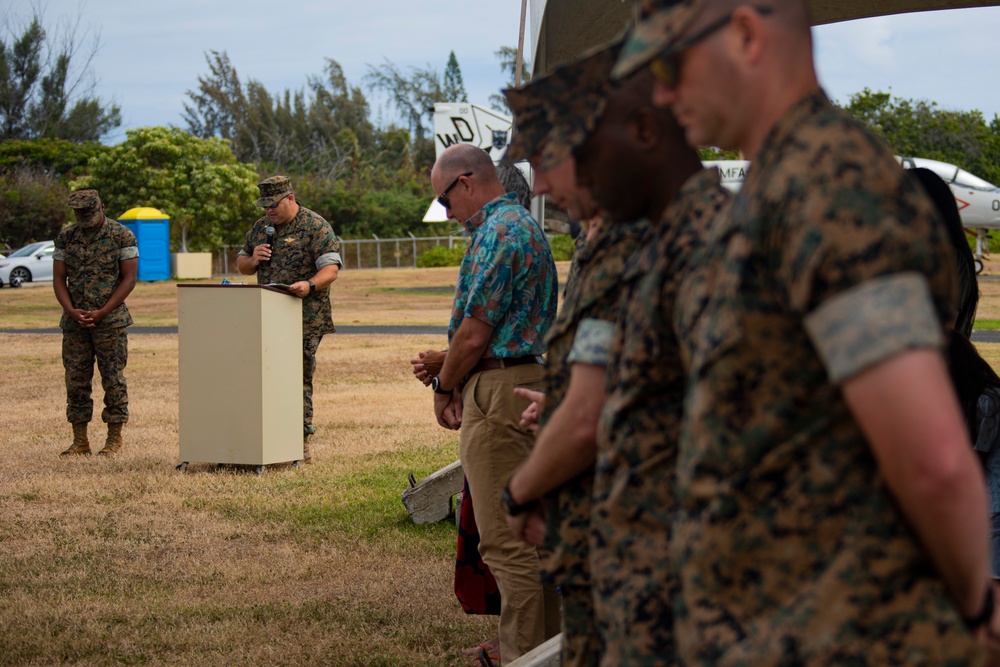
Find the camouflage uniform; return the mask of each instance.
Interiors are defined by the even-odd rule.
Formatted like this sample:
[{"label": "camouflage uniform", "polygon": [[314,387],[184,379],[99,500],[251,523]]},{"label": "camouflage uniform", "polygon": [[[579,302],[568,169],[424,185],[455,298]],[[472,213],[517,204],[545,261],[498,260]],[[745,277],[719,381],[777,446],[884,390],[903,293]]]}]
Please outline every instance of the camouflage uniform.
[{"label": "camouflage uniform", "polygon": [[[62,354],[67,392],[67,419],[72,424],[90,423],[93,413],[92,386],[95,358],[100,372],[104,394],[104,408],[101,419],[106,423],[126,423],[128,419],[128,395],[124,374],[128,350],[126,328],[133,322],[124,301],[92,328],[85,328],[64,313],[59,324],[63,332]],[[83,310],[98,310],[107,303],[120,281],[120,262],[138,257],[137,241],[132,232],[114,220],[104,217],[103,223],[78,222],[62,230],[55,239],[54,261],[65,263],[68,291],[74,307]],[[95,190],[81,190],[71,194],[70,205],[75,209],[97,211],[101,204]]]},{"label": "camouflage uniform", "polygon": [[669,563],[673,501],[673,483],[685,380],[674,322],[674,306],[678,291],[690,268],[691,257],[701,248],[730,196],[720,184],[717,170],[699,171],[686,182],[623,271],[621,282],[621,303],[608,366],[608,397],[601,415],[598,434],[598,456],[594,486],[591,549],[596,621],[605,641],[604,665],[675,665],[672,605],[676,590]]},{"label": "camouflage uniform", "polygon": [[[606,367],[619,301],[618,287],[626,261],[634,253],[648,227],[645,222],[623,225],[606,222],[590,242],[578,241],[559,316],[547,337],[548,350],[545,381],[546,400],[538,421],[542,429],[563,402],[569,386],[572,363],[578,362]],[[542,172],[558,166],[583,144],[600,121],[609,97],[618,86],[609,77],[622,42],[618,41],[521,88],[506,91],[518,131],[507,154],[510,159],[537,158]],[[545,499],[547,525],[541,572],[544,583],[558,586],[562,600],[562,666],[569,667],[597,665],[603,653],[601,634],[595,627],[589,553],[593,467],[549,494]]]},{"label": "camouflage uniform", "polygon": [[872,452],[841,394],[839,383],[901,352],[943,343],[941,319],[950,316],[954,297],[952,250],[926,199],[904,175],[885,145],[819,92],[802,98],[769,133],[732,208],[732,215],[679,295],[675,317],[690,378],[677,470],[677,511],[672,552],[682,585],[675,626],[682,658],[687,665],[975,665],[978,652],[933,567],[892,499]]},{"label": "camouflage uniform", "polygon": [[[268,266],[259,266],[257,272],[257,284],[278,283],[289,285],[296,282],[309,280],[319,269],[332,264],[342,265],[339,243],[330,224],[322,216],[300,205],[297,214],[289,223],[275,227],[271,260]],[[323,335],[336,332],[332,319],[330,287],[316,290],[302,299],[304,431],[305,436],[314,434],[312,391],[316,365],[315,356]],[[265,229],[272,224],[266,215],[256,221],[251,229],[246,233],[244,245],[239,254],[251,257],[256,246],[267,242]],[[262,199],[257,201],[260,205],[270,195],[292,193],[287,177],[274,177],[260,183]]]},{"label": "camouflage uniform", "polygon": [[[576,274],[567,284],[562,308],[549,334],[545,384],[546,402],[538,422],[543,428],[564,398],[569,385],[571,366],[577,362],[606,366],[618,308],[620,279],[626,262],[636,249],[647,227],[644,222],[630,225],[609,225],[600,230],[592,241],[581,245],[574,260]],[[547,527],[545,545],[550,552],[541,561],[542,581],[559,587],[562,596],[564,641],[563,665],[596,664],[603,650],[594,622],[589,555],[589,539],[592,489],[594,476],[592,468],[565,484],[546,498]]]}]

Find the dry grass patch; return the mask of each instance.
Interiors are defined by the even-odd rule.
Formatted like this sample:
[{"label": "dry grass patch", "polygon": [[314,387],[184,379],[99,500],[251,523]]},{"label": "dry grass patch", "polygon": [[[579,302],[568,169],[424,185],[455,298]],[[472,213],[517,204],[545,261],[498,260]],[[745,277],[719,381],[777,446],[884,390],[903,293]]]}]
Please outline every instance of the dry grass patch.
[{"label": "dry grass patch", "polygon": [[[419,478],[457,458],[457,438],[434,424],[429,393],[411,378],[408,361],[413,352],[442,344],[435,336],[333,336],[324,341],[318,356],[316,464],[297,469],[276,466],[259,476],[202,463],[177,474],[177,336],[132,335],[128,372],[132,419],[125,429],[126,449],[118,460],[57,458],[69,441],[58,336],[0,335],[0,359],[5,375],[0,397],[7,409],[0,413],[0,624],[0,648],[4,664],[194,664],[465,665],[457,650],[492,636],[494,620],[465,616],[451,593],[455,534],[454,525],[413,526],[398,499],[411,469]],[[104,437],[103,423],[91,425],[92,442]]]},{"label": "dry grass patch", "polygon": [[[444,326],[448,323],[458,269],[454,267],[424,269],[344,270],[332,288],[333,320],[337,324]],[[57,327],[62,311],[55,299],[50,282],[27,285],[21,289],[0,288],[0,329]],[[137,326],[177,326],[177,280],[139,283],[126,302]],[[561,280],[565,280],[570,262],[558,262],[557,267]],[[255,276],[230,276],[230,281],[255,283]],[[185,283],[218,283],[222,278]]]}]

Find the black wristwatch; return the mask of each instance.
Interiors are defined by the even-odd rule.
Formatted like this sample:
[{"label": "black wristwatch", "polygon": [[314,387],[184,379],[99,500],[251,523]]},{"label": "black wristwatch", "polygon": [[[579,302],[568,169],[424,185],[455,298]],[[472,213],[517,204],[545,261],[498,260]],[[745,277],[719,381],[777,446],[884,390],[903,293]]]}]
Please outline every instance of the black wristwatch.
[{"label": "black wristwatch", "polygon": [[453,392],[453,390],[445,390],[440,387],[440,381],[438,376],[434,376],[431,380],[430,385],[433,391],[437,394],[450,396]]},{"label": "black wristwatch", "polygon": [[307,281],[310,287],[309,288],[309,293],[312,294],[316,289],[316,285],[311,279]]},{"label": "black wristwatch", "polygon": [[515,502],[511,494],[508,483],[503,490],[500,498],[502,507],[507,515],[515,517],[533,508],[538,501],[533,501],[523,504],[519,504]]},{"label": "black wristwatch", "polygon": [[965,624],[969,631],[973,632],[990,621],[994,612],[994,595],[992,581],[988,587],[982,610],[979,614],[973,617],[962,617]]}]

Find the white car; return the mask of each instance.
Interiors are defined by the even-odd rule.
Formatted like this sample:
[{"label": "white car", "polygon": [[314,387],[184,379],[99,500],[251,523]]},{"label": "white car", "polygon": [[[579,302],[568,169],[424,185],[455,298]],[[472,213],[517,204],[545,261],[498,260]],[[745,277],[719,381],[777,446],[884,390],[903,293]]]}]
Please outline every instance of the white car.
[{"label": "white car", "polygon": [[31,244],[20,249],[4,259],[0,260],[0,287],[7,285],[14,287],[20,287],[23,282],[53,280],[53,254],[55,249],[53,241],[44,241]]}]

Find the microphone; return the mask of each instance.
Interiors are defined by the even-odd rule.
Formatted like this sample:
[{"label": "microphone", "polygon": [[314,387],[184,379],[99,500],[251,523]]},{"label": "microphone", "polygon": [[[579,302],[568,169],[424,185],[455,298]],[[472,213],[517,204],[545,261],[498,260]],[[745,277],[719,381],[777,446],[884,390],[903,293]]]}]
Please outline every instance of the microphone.
[{"label": "microphone", "polygon": [[[266,242],[273,253],[274,246],[273,245],[273,239],[275,232],[275,228],[269,224],[265,229]],[[262,260],[259,264],[263,266],[268,267],[270,263],[270,260]]]}]

